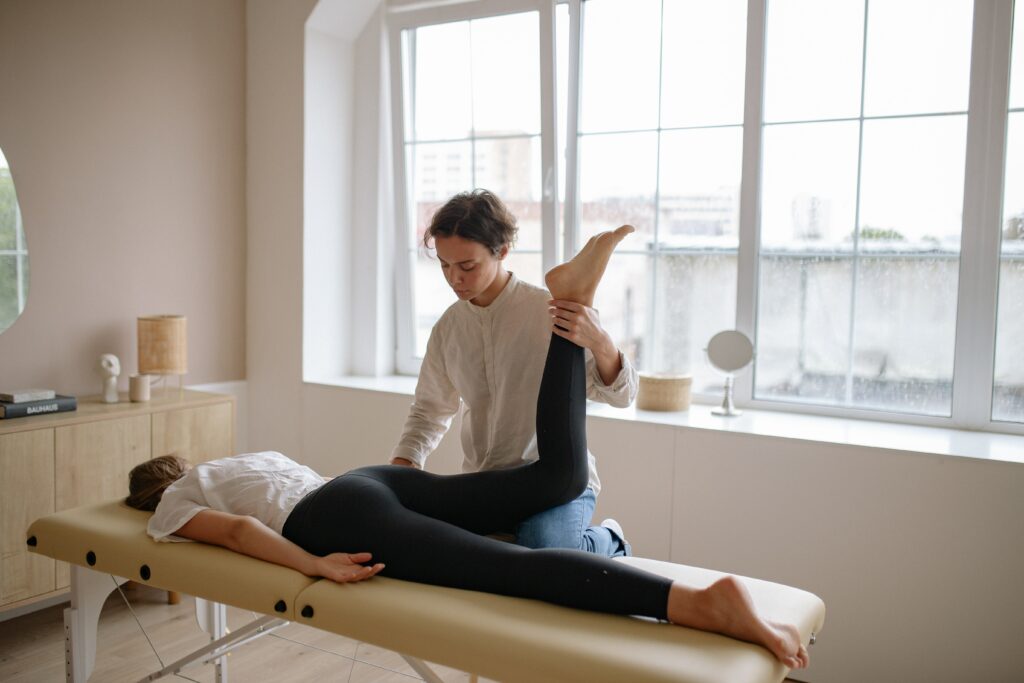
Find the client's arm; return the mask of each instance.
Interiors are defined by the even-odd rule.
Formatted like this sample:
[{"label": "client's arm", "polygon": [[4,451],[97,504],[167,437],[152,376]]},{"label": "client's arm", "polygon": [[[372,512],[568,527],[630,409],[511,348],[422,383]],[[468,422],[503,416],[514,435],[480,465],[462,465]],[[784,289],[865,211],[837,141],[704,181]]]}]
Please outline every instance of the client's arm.
[{"label": "client's arm", "polygon": [[371,566],[359,565],[372,559],[370,553],[335,553],[322,557],[312,555],[274,531],[255,518],[207,509],[199,512],[188,522],[176,531],[175,535],[224,547],[246,555],[291,568],[311,577],[322,577],[338,582],[354,582],[369,578],[381,571],[385,565],[379,563]]}]

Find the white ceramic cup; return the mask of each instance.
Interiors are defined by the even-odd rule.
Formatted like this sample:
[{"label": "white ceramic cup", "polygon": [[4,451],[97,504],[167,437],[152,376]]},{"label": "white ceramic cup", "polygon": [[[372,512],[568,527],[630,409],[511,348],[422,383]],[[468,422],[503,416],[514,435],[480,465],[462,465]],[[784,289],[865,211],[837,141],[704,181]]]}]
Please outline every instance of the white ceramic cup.
[{"label": "white ceramic cup", "polygon": [[132,402],[145,402],[150,400],[150,390],[151,376],[143,374],[141,375],[131,375],[129,379],[129,397]]}]

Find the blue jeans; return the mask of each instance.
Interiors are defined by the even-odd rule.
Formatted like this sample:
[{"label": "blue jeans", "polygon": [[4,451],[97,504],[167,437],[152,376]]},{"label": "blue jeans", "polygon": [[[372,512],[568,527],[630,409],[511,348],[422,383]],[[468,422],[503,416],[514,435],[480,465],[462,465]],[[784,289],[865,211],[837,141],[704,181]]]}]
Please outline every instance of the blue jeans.
[{"label": "blue jeans", "polygon": [[563,505],[548,509],[521,522],[516,529],[516,544],[530,548],[563,548],[581,550],[603,556],[613,557],[631,554],[629,545],[611,530],[600,526],[590,526],[596,503],[596,496],[592,488],[588,487],[580,497]]}]

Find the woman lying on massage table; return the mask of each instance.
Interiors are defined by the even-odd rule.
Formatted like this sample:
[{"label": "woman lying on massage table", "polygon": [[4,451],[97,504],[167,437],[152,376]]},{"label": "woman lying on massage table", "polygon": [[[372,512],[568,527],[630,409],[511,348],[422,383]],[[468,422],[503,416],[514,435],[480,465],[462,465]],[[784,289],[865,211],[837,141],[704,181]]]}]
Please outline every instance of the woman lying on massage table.
[{"label": "woman lying on massage table", "polygon": [[[540,459],[514,468],[446,476],[400,466],[369,466],[327,480],[278,453],[247,454],[204,463],[194,468],[177,456],[163,456],[136,466],[130,474],[129,506],[154,512],[147,530],[155,540],[192,539],[217,545],[314,576],[341,582],[364,580],[378,573],[398,579],[540,600],[587,610],[666,619],[675,624],[711,631],[764,646],[789,668],[806,667],[809,657],[794,626],[761,620],[743,584],[728,576],[701,590],[585,552],[560,549],[530,549],[488,538],[484,534],[511,528],[525,518],[578,497],[588,483],[588,467],[585,428],[585,368],[583,348],[552,334],[537,404],[537,434]],[[589,305],[615,245],[633,229],[625,226],[593,237],[573,260],[548,272],[546,282],[553,297]]]}]

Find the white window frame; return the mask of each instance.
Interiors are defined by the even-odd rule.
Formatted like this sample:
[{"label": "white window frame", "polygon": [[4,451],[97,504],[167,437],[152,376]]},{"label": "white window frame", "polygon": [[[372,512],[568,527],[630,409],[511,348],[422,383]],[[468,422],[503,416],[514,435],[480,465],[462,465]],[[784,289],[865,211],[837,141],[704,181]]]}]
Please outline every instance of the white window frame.
[{"label": "white window frame", "polygon": [[[968,108],[966,159],[951,416],[929,416],[852,407],[836,407],[753,398],[753,373],[745,370],[736,381],[737,406],[945,427],[973,429],[1024,434],[1024,424],[995,422],[991,418],[1002,204],[1013,0],[975,0]],[[760,257],[759,232],[760,177],[766,1],[749,0],[743,185],[741,191],[739,278],[736,327],[755,340],[758,269]]]},{"label": "white window frame", "polygon": [[538,12],[539,49],[540,53],[541,167],[542,188],[541,201],[542,267],[545,272],[560,262],[557,240],[558,223],[557,150],[557,108],[555,73],[555,0],[477,0],[470,2],[409,9],[392,8],[388,22],[391,75],[393,162],[395,171],[396,243],[396,331],[396,369],[403,374],[419,374],[420,359],[416,357],[414,320],[415,302],[411,268],[410,264],[409,235],[412,228],[409,202],[408,171],[406,167],[406,122],[409,118],[412,99],[405,77],[409,70],[408,51],[403,49],[403,31],[432,25],[479,19],[526,12]]},{"label": "white window frame", "polygon": [[[974,0],[963,212],[951,416],[927,416],[851,407],[838,407],[753,398],[754,374],[750,368],[737,376],[734,389],[737,406],[935,426],[1024,434],[1024,424],[991,420],[1007,117],[1014,0]],[[392,8],[389,18],[398,245],[396,258],[408,260],[409,211],[404,139],[408,94],[404,92],[401,33],[409,28],[537,10],[540,17],[543,263],[545,271],[560,261],[560,253],[574,253],[579,236],[578,153],[583,0],[473,0],[411,9]],[[748,0],[744,117],[737,262],[736,328],[756,340],[760,241],[759,219],[763,124],[763,96],[767,0]],[[560,2],[569,5],[569,23],[565,220],[562,245],[558,243],[557,126],[554,50],[555,5]],[[414,306],[410,267],[397,269],[397,367],[402,374],[418,374],[419,360],[415,355]],[[697,400],[714,401],[714,397],[697,395]]]}]

